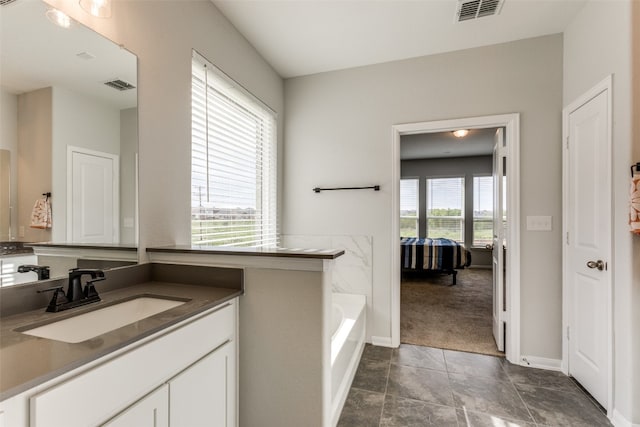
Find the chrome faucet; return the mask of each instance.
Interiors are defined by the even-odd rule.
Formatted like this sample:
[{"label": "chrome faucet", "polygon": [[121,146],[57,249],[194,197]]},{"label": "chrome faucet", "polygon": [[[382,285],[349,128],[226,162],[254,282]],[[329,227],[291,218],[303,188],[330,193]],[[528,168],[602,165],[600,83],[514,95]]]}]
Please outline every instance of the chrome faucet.
[{"label": "chrome faucet", "polygon": [[[98,293],[95,288],[94,283],[105,279],[104,271],[97,269],[84,269],[74,268],[69,271],[68,288],[66,294],[61,286],[46,289],[38,291],[38,293],[53,291],[54,293],[46,311],[51,312],[56,312],[95,302],[101,300]],[[90,275],[92,280],[87,281],[83,291],[81,279],[83,275]]]}]

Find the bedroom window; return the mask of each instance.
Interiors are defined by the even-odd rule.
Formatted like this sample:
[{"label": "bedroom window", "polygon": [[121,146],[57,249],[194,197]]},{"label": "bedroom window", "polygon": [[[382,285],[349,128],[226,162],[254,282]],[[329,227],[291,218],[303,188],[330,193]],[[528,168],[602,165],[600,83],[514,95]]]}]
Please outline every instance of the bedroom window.
[{"label": "bedroom window", "polygon": [[191,180],[191,241],[193,245],[232,246],[273,246],[278,244],[277,221],[276,121],[275,113],[197,53],[193,51],[192,70],[192,157]]},{"label": "bedroom window", "polygon": [[418,213],[418,187],[419,183],[418,179],[400,179],[400,237],[418,237],[418,222],[419,218]]},{"label": "bedroom window", "polygon": [[492,243],[493,239],[493,176],[473,176],[473,239],[472,246],[484,246]]},{"label": "bedroom window", "polygon": [[456,177],[452,178],[426,178],[426,214],[427,238],[446,238],[460,242],[464,242],[464,177]]}]

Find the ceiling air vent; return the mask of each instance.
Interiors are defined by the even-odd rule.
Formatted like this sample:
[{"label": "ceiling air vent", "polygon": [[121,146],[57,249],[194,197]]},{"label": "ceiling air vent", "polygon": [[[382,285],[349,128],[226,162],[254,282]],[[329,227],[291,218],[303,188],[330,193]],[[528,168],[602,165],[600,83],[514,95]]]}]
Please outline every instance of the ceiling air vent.
[{"label": "ceiling air vent", "polygon": [[10,4],[18,0],[0,0],[0,6],[5,6]]},{"label": "ceiling air vent", "polygon": [[120,79],[116,79],[109,81],[104,83],[104,84],[117,90],[122,91],[133,89],[135,88],[135,86],[127,82]]},{"label": "ceiling air vent", "polygon": [[504,0],[459,0],[455,19],[457,22],[461,22],[475,19],[486,16],[497,15],[500,11]]}]

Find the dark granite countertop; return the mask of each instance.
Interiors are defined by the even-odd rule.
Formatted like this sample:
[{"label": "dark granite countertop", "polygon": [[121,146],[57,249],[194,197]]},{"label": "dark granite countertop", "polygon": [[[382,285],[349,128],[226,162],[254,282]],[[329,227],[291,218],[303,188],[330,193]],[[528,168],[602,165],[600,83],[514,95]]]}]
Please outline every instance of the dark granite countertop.
[{"label": "dark granite countertop", "polygon": [[33,243],[25,243],[24,245],[32,248],[35,247],[50,247],[59,248],[82,249],[91,249],[114,250],[137,251],[137,246],[128,244],[99,243],[77,243],[55,242],[37,242]]},{"label": "dark granite countertop", "polygon": [[221,255],[250,256],[277,257],[298,258],[327,259],[334,259],[344,254],[346,251],[339,249],[322,249],[300,248],[266,248],[244,247],[203,246],[197,245],[177,245],[175,246],[151,247],[146,249],[147,252],[187,253],[196,254]]},{"label": "dark granite countertop", "polygon": [[[177,270],[166,270],[172,267],[162,266],[148,275],[152,280],[99,293],[103,301],[56,313],[48,313],[42,308],[2,317],[0,329],[0,401],[4,400],[144,338],[211,308],[218,306],[243,293],[242,274],[222,272],[229,277],[221,277],[221,288],[214,283],[208,284],[202,282],[205,276],[212,276],[202,267],[195,267],[194,275],[185,279],[186,284],[174,281],[177,276],[184,275],[188,266],[175,266]],[[38,325],[64,319],[101,308],[111,303],[142,295],[166,297],[187,301],[181,305],[82,342],[74,344],[31,336],[15,331],[29,325]],[[130,268],[137,269],[129,275],[140,276],[140,270],[154,270],[149,264]],[[173,281],[160,281],[154,276],[165,277]],[[118,275],[127,274],[127,270],[123,267]],[[239,276],[237,287],[228,280],[234,281]]]}]

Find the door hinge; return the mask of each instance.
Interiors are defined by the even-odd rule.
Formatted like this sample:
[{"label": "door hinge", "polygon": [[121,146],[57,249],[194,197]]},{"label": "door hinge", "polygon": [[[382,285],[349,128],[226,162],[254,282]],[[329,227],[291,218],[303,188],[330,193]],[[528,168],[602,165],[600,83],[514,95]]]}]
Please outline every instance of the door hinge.
[{"label": "door hinge", "polygon": [[569,233],[570,232],[566,232],[566,245],[569,245],[570,244]]},{"label": "door hinge", "polygon": [[567,340],[570,340],[570,328],[568,325],[566,328],[566,336]]},{"label": "door hinge", "polygon": [[569,149],[569,135],[567,135],[566,140],[566,149]]}]

